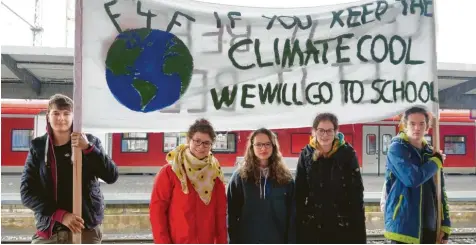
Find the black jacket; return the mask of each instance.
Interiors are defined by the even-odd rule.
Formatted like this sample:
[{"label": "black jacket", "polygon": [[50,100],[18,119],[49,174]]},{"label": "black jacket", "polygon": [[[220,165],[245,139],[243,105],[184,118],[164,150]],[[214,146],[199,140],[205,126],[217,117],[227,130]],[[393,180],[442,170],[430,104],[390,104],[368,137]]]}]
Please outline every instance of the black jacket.
[{"label": "black jacket", "polygon": [[334,154],[327,158],[320,157],[315,162],[312,157],[315,149],[308,145],[302,150],[297,166],[296,183],[297,243],[366,243],[365,213],[363,195],[364,190],[358,162],[354,149],[347,143],[343,143]]},{"label": "black jacket", "polygon": [[[263,177],[260,183],[261,186],[256,185],[254,181],[241,179],[238,168],[233,174],[228,185],[227,197],[228,201],[228,214],[227,219],[228,223],[229,243],[234,244],[240,243],[242,244],[265,243],[278,244],[295,243],[295,228],[294,183],[293,179],[287,184],[280,185],[275,179],[268,178],[267,180]],[[264,194],[260,194],[261,189]]]},{"label": "black jacket", "polygon": [[[58,208],[56,204],[55,195],[53,186],[56,181],[52,179],[57,177],[52,172],[52,164],[54,164],[54,156],[52,144],[46,149],[47,142],[51,142],[47,134],[33,140],[29,151],[21,178],[20,192],[23,205],[34,211],[37,230],[45,232],[53,225],[52,216]],[[82,154],[82,217],[85,223],[85,227],[90,229],[102,223],[105,206],[98,179],[100,178],[110,185],[118,180],[118,169],[110,157],[106,155],[99,139],[87,133],[88,141],[94,145],[91,152]],[[44,157],[47,153],[47,158]]]}]

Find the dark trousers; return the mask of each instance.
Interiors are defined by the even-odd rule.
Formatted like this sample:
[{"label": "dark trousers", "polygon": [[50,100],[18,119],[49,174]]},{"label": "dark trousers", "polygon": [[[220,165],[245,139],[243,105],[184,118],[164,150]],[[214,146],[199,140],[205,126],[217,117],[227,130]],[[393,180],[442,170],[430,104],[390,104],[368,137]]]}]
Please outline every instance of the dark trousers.
[{"label": "dark trousers", "polygon": [[[421,240],[420,239],[421,244],[435,244],[436,242],[436,231],[431,230],[427,229],[423,229],[422,231],[422,235]],[[391,244],[405,244],[405,243],[397,241],[393,241],[392,239]]]}]

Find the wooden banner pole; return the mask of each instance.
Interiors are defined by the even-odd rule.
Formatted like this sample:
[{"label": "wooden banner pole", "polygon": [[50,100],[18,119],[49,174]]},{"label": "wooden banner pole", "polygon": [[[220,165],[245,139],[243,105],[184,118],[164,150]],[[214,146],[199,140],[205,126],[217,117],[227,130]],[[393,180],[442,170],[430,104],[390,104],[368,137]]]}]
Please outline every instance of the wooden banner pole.
[{"label": "wooden banner pole", "polygon": [[[74,61],[74,87],[73,96],[74,104],[73,111],[74,115],[73,122],[73,132],[82,132],[82,5],[83,7],[82,0],[76,0],[75,7],[75,38]],[[82,151],[78,148],[72,148],[73,174],[73,214],[82,217]],[[73,233],[72,240],[73,244],[81,244],[81,233]]]},{"label": "wooden banner pole", "polygon": [[[433,68],[434,88],[433,92],[436,98],[439,98],[439,91],[437,70],[437,26],[436,19],[437,21],[436,8],[436,4],[437,0],[433,0],[433,20],[432,24],[433,42],[433,53],[434,51]],[[436,244],[441,243],[440,239],[442,215],[442,201],[441,192],[441,169],[439,169],[436,174],[434,180],[436,187],[437,208],[437,212],[436,217],[437,217],[436,232]],[[440,118],[439,111],[439,100],[434,109],[433,124],[433,131],[432,135],[433,141],[433,146],[434,152],[439,152],[441,148],[440,141],[440,133],[439,122]]]},{"label": "wooden banner pole", "polygon": [[[439,244],[440,242],[441,224],[442,216],[441,218],[442,212],[442,207],[441,186],[441,169],[439,169],[436,174],[434,179],[435,181],[436,188],[437,204],[437,222],[436,226],[437,236],[436,243]],[[439,152],[440,148],[440,143],[439,122],[439,116],[435,115],[433,122],[434,127],[433,130],[434,152]]]}]

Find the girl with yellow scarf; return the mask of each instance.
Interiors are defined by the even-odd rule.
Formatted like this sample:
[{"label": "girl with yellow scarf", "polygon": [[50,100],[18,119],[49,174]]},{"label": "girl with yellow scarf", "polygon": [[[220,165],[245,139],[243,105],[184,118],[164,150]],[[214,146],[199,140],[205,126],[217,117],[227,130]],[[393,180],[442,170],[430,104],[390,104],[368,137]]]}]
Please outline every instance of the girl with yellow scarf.
[{"label": "girl with yellow scarf", "polygon": [[190,243],[199,244],[227,243],[226,210],[226,198],[223,174],[219,163],[211,152],[211,147],[216,137],[213,128],[207,120],[203,119],[196,121],[190,128],[187,135],[187,144],[180,145],[166,156],[167,165],[163,166],[155,179],[150,204],[150,219],[152,227],[152,232],[155,243],[175,243],[186,244]]}]

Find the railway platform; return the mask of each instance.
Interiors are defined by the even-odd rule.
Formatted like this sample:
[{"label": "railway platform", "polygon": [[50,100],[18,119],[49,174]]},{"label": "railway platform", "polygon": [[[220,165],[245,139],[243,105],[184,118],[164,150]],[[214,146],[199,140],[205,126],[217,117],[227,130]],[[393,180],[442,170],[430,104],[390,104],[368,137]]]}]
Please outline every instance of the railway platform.
[{"label": "railway platform", "polygon": [[[150,196],[155,175],[120,175],[118,181],[111,185],[102,182],[101,187],[105,200],[106,204],[149,204]],[[449,175],[445,177],[447,194],[450,202],[476,202],[476,189],[473,184],[476,180],[476,176],[472,175]],[[1,186],[2,190],[1,199],[2,205],[17,205],[21,204],[19,189],[20,189],[20,175],[2,175],[2,181]],[[364,198],[366,203],[375,203],[380,201],[381,193],[384,181],[384,176],[363,175],[365,192],[364,190]],[[227,174],[225,178],[228,179],[231,174]]]},{"label": "railway platform", "polygon": [[[101,184],[101,188],[104,194],[106,205],[103,229],[105,236],[111,239],[120,239],[130,237],[145,239],[151,239],[149,215],[149,199],[154,179],[153,175],[121,175],[114,185]],[[2,242],[30,239],[34,231],[34,220],[33,213],[22,205],[19,192],[20,186],[20,175],[2,175],[2,193],[1,197],[2,205]],[[476,190],[472,182],[476,181],[476,176],[454,176],[450,175],[445,178],[447,184],[446,188],[450,205],[450,215],[455,229],[472,229],[476,231]],[[383,228],[383,215],[380,211],[379,203],[384,180],[382,176],[364,176],[366,211],[366,226],[368,230],[368,234],[381,232]]]}]

